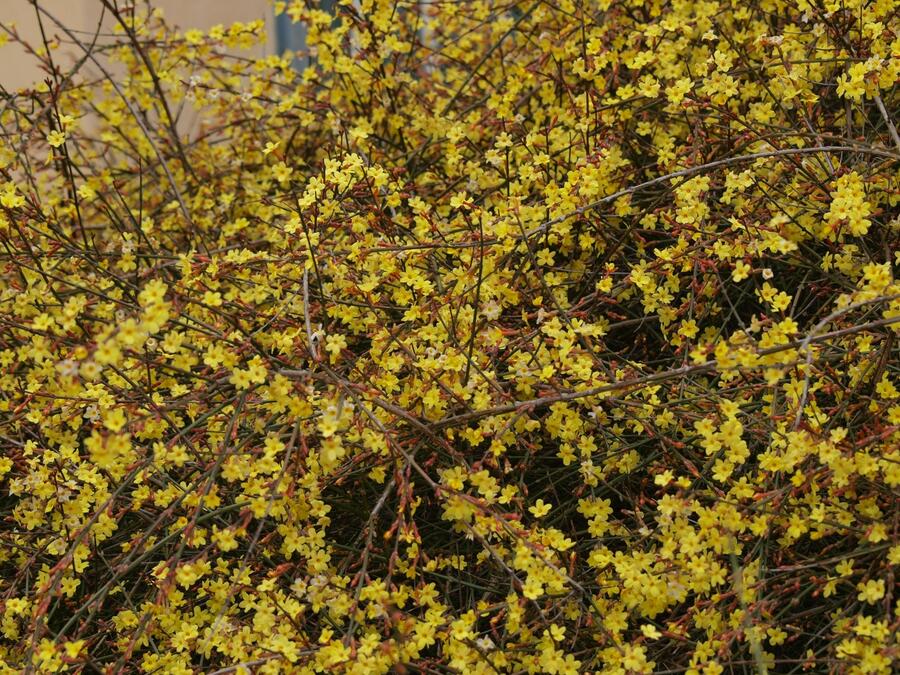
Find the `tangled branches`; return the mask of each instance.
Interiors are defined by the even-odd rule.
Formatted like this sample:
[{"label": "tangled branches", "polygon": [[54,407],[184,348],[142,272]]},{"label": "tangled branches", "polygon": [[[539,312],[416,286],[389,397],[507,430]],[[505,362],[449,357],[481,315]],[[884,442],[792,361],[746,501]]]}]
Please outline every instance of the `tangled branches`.
[{"label": "tangled branches", "polygon": [[[679,2],[338,2],[332,15],[307,2],[274,3],[307,30],[309,53],[257,59],[240,55],[262,39],[263,22],[176,32],[149,6],[102,0],[104,16],[95,36],[72,31],[41,2],[33,2],[44,45],[29,47],[48,75],[42,85],[3,95],[0,112],[0,413],[0,670],[7,672],[689,673],[794,672],[888,673],[896,659],[900,408],[897,363],[900,287],[893,277],[898,258],[897,18],[891,3]],[[2,39],[22,39],[7,25]]]}]

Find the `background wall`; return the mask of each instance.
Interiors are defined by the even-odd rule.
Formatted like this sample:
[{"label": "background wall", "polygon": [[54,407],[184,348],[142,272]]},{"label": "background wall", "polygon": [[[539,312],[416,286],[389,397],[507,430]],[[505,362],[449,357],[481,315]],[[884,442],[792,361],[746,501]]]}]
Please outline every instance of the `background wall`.
[{"label": "background wall", "polygon": [[[267,0],[152,0],[151,5],[162,9],[168,22],[185,30],[191,28],[207,29],[216,24],[229,24],[236,21],[244,22],[262,18],[266,19],[269,38],[268,52],[274,51],[274,33],[271,3]],[[0,85],[9,90],[25,87],[43,78],[33,56],[28,55],[20,45],[9,42],[0,48]],[[70,28],[87,33],[78,36],[83,39],[92,37],[101,14],[102,5],[101,0],[40,0],[42,6]],[[0,0],[0,22],[7,25],[14,23],[20,35],[36,48],[41,44],[39,29],[34,8],[28,0]],[[79,47],[64,45],[57,53],[62,54],[79,55]],[[49,39],[55,33],[65,36],[55,30],[51,22],[45,18],[44,25]]]}]

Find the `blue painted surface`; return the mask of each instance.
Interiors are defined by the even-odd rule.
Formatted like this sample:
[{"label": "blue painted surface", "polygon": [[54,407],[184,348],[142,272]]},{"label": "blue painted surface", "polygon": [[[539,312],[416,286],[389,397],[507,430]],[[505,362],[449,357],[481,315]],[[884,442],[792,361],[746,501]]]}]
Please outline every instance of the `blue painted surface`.
[{"label": "blue painted surface", "polygon": [[[275,34],[276,50],[279,55],[288,50],[292,51],[296,54],[306,48],[306,29],[304,25],[300,23],[293,23],[289,15],[285,12],[275,18]],[[298,70],[306,65],[309,59],[305,57],[295,56],[293,60],[293,67]]]},{"label": "blue painted surface", "polygon": [[[305,25],[301,23],[293,23],[290,16],[286,11],[275,18],[275,40],[277,53],[281,54],[285,51],[289,50],[297,54],[306,50],[306,37],[307,33]],[[294,69],[301,69],[309,65],[311,60],[309,57],[300,55],[294,57],[293,64]],[[319,7],[325,11],[334,12],[334,0],[319,0]]]}]

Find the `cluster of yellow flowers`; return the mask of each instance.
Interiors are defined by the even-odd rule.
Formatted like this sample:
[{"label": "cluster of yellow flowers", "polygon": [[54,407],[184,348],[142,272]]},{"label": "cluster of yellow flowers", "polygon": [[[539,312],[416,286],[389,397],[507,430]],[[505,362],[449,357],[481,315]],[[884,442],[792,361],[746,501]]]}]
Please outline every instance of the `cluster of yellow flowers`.
[{"label": "cluster of yellow flowers", "polygon": [[[3,95],[0,111],[0,672],[265,673],[649,673],[800,672],[890,673],[900,658],[898,490],[900,486],[900,190],[900,141],[893,121],[900,101],[900,21],[891,0],[605,0],[422,2],[415,0],[338,0],[330,14],[313,2],[274,2],[274,10],[305,26],[308,52],[250,59],[242,51],[264,40],[262,21],[177,33],[151,5],[103,0],[116,35],[96,40],[67,28],[37,2],[47,41],[32,51],[49,72],[41,86]],[[0,39],[19,40],[15,27],[0,24]],[[72,67],[58,55],[62,46],[79,54]]]}]

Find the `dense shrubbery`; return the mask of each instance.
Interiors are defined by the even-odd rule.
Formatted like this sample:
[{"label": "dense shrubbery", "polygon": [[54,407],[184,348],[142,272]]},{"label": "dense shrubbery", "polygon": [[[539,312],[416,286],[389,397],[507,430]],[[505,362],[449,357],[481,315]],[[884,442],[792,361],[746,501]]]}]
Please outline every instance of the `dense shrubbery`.
[{"label": "dense shrubbery", "polygon": [[[703,673],[888,673],[897,658],[900,452],[898,221],[900,139],[890,118],[896,113],[900,22],[891,1],[461,2],[341,1],[334,16],[297,2],[275,6],[308,25],[313,65],[295,72],[288,57],[253,60],[233,54],[262,40],[262,23],[176,33],[148,8],[104,0],[116,40],[70,32],[42,9],[47,81],[0,102],[0,304],[0,663],[2,672]],[[180,117],[199,110],[201,127],[188,135]],[[59,44],[80,54],[74,68],[60,57]]]}]

